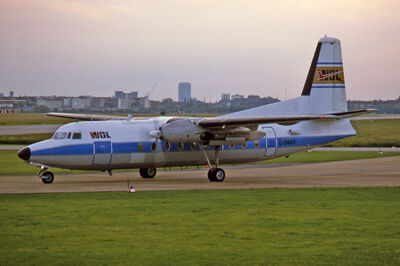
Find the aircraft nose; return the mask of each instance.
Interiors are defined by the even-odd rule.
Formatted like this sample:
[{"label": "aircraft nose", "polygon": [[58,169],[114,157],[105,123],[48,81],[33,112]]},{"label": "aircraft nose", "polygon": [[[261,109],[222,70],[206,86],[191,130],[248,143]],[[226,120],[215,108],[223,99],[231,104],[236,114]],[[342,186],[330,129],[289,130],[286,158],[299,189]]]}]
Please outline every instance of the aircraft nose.
[{"label": "aircraft nose", "polygon": [[28,161],[31,156],[31,151],[29,147],[26,147],[22,149],[18,152],[17,156],[18,154],[18,157],[22,159]]}]

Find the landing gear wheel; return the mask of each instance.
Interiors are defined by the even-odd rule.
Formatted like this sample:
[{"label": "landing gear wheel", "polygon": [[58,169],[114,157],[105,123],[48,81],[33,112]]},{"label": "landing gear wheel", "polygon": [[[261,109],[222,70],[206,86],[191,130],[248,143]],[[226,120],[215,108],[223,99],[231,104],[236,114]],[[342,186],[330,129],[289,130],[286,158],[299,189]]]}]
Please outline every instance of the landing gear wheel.
[{"label": "landing gear wheel", "polygon": [[48,171],[46,172],[45,172],[41,175],[41,179],[44,184],[51,184],[54,180],[54,174],[52,172]]},{"label": "landing gear wheel", "polygon": [[219,168],[214,168],[216,169],[210,169],[208,173],[208,177],[211,182],[220,182],[224,181],[225,177],[225,173],[223,169]]},{"label": "landing gear wheel", "polygon": [[156,174],[156,168],[142,168],[144,169],[140,169],[139,172],[142,178],[153,178]]},{"label": "landing gear wheel", "polygon": [[208,172],[208,177],[209,181],[214,182],[216,181],[214,175],[214,173],[213,169],[210,169]]}]

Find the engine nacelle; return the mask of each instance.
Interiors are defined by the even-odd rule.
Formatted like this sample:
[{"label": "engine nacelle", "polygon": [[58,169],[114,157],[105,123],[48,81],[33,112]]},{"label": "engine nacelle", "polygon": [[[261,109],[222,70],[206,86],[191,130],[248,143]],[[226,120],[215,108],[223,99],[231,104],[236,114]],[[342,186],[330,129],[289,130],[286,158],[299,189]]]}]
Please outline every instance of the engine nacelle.
[{"label": "engine nacelle", "polygon": [[159,130],[154,130],[150,132],[150,136],[162,139],[163,141],[175,143],[184,142],[220,143],[215,145],[221,145],[242,144],[250,140],[257,140],[265,136],[265,132],[258,130],[252,131],[251,129],[244,127],[240,127],[229,130],[215,130],[211,132],[204,128],[198,126],[195,120],[183,118],[174,118],[174,119],[161,126]]},{"label": "engine nacelle", "polygon": [[207,132],[203,129],[199,128],[196,123],[189,119],[179,119],[168,123],[160,127],[161,135],[161,139],[168,142],[195,142],[206,141],[213,138],[215,136],[211,133]]}]

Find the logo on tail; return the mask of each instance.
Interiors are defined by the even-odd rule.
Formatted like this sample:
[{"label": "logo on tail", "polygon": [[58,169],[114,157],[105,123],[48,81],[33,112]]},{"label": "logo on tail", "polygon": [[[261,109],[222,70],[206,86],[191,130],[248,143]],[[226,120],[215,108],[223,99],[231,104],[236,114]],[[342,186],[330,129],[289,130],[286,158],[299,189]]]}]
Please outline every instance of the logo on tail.
[{"label": "logo on tail", "polygon": [[337,80],[341,80],[338,74],[342,73],[344,71],[338,71],[329,73],[325,73],[328,71],[323,71],[324,70],[320,71],[317,71],[318,76],[318,80],[322,80],[326,79],[330,77],[335,77],[330,79],[333,80],[331,79]]}]

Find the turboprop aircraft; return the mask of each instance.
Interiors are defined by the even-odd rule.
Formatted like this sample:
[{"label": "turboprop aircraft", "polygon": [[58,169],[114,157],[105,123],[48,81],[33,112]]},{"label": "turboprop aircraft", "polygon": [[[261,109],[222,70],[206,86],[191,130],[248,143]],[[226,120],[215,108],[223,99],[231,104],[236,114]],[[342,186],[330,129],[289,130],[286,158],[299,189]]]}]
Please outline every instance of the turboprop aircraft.
[{"label": "turboprop aircraft", "polygon": [[301,95],[296,98],[211,118],[185,117],[150,117],[140,118],[58,113],[49,113],[48,115],[89,121],[75,122],[61,126],[50,139],[29,145],[18,152],[19,157],[40,168],[38,175],[44,184],[53,183],[54,175],[47,169],[52,167],[81,170],[100,170],[110,172],[114,169],[131,169],[138,168],[142,178],[154,178],[157,167],[209,165],[208,180],[219,183],[225,179],[225,173],[219,164],[235,164],[259,161],[289,155],[357,134],[350,123],[349,117],[377,111],[372,109],[348,111],[340,41],[336,38],[324,37],[319,40],[311,64]]}]

